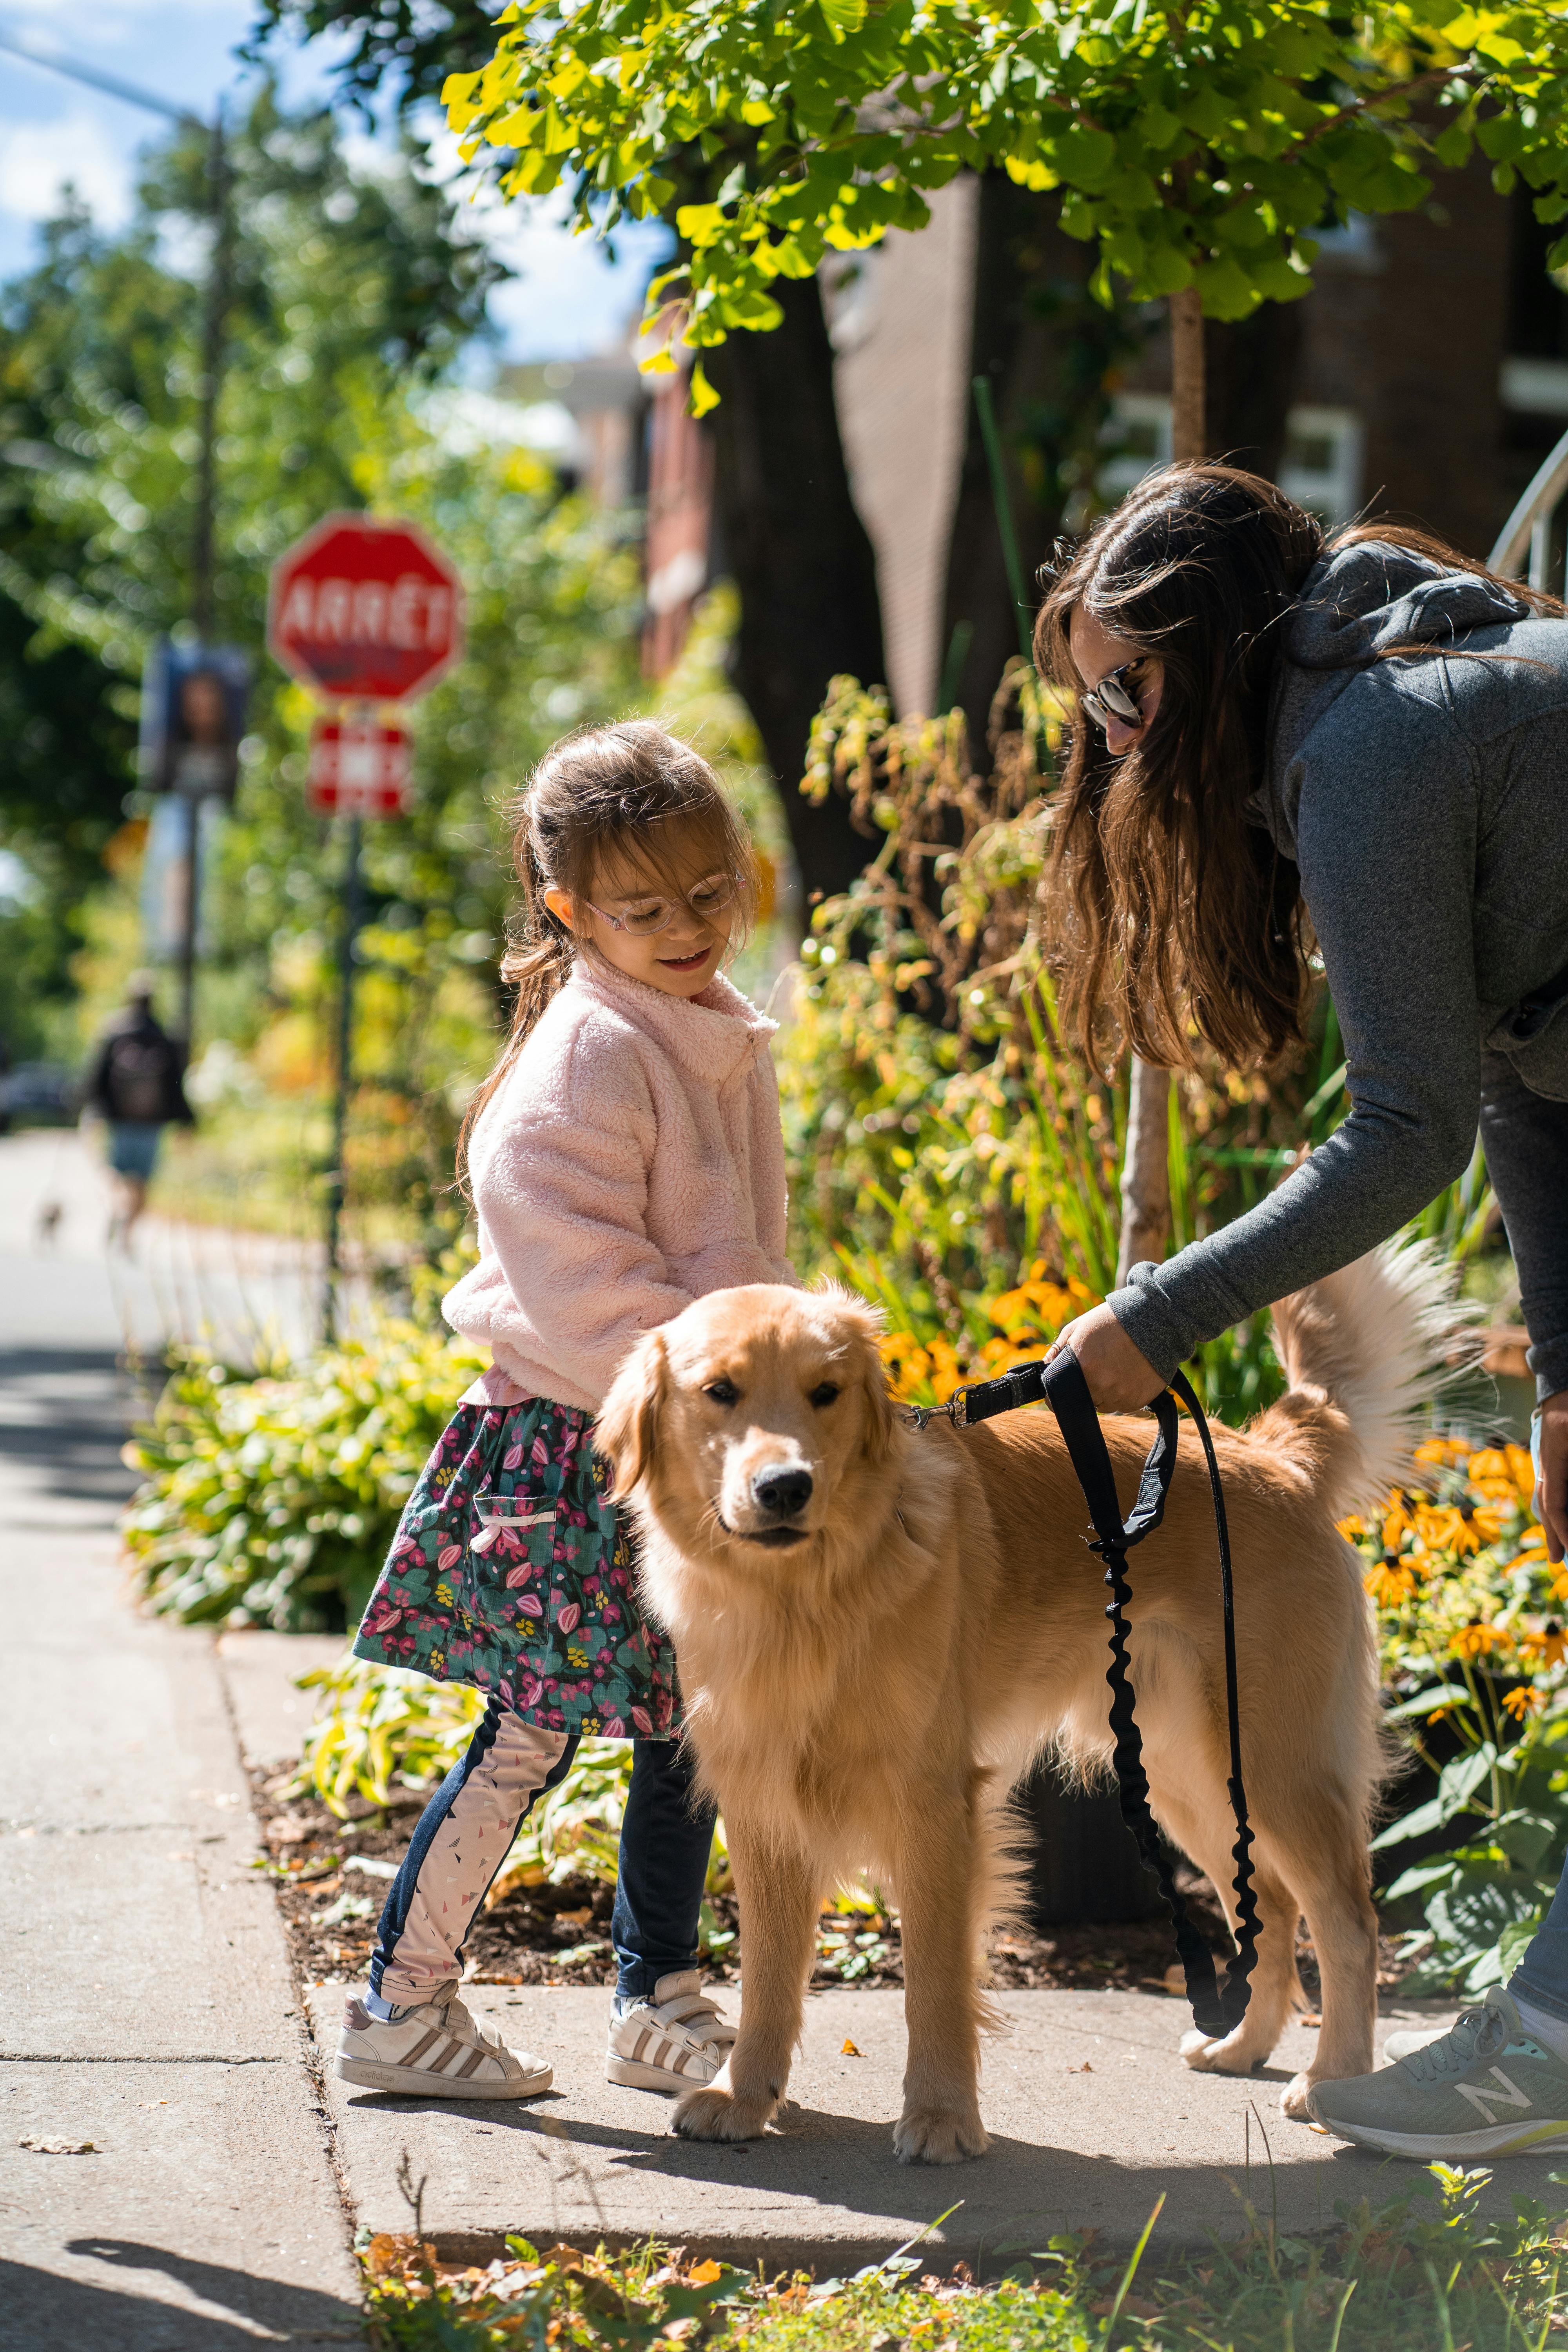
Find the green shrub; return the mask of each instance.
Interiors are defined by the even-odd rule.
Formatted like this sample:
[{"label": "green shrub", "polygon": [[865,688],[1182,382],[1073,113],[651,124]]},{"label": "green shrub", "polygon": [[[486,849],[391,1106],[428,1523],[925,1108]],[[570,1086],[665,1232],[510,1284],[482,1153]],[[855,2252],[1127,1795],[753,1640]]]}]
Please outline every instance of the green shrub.
[{"label": "green shrub", "polygon": [[142,1593],[152,1610],[191,1622],[263,1625],[287,1631],[334,1630],[356,1623],[385,1555],[404,1504],[458,1399],[489,1359],[466,1342],[404,1322],[387,1322],[370,1345],[353,1342],[322,1351],[303,1367],[244,1375],[195,1350],[176,1366],[149,1426],[137,1431],[124,1456],[144,1477],[122,1524]]}]

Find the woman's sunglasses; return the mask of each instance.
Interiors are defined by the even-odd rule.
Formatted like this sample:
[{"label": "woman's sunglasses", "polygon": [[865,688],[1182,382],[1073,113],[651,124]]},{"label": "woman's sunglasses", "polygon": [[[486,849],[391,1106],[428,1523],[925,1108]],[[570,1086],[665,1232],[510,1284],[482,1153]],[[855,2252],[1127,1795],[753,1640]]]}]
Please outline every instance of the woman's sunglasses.
[{"label": "woman's sunglasses", "polygon": [[1113,719],[1129,728],[1137,729],[1144,725],[1143,716],[1139,702],[1121,682],[1131,672],[1142,667],[1144,657],[1138,657],[1105,674],[1094,689],[1080,695],[1082,710],[1104,731]]},{"label": "woman's sunglasses", "polygon": [[733,903],[739,887],[735,876],[721,872],[703,878],[678,898],[654,898],[634,901],[618,915],[585,903],[614,929],[638,937],[650,936],[667,929],[683,906],[700,922],[706,923]]}]

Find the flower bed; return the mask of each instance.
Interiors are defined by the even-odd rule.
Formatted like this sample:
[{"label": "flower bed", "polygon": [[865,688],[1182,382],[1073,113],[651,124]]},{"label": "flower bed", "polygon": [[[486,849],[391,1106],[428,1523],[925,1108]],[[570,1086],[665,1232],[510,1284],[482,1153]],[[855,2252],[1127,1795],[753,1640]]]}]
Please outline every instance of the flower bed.
[{"label": "flower bed", "polygon": [[1342,1525],[1365,1561],[1364,1580],[1377,1614],[1384,1681],[1393,1696],[1388,1713],[1436,1784],[1430,1797],[1390,1823],[1374,1842],[1379,1854],[1440,1836],[1448,1850],[1417,1860],[1384,1888],[1385,1902],[1418,1901],[1425,1924],[1407,1937],[1406,1955],[1418,1964],[1405,1989],[1479,1992],[1509,1973],[1550,1900],[1568,1839],[1568,1637],[1560,1613],[1568,1599],[1568,1570],[1551,1565],[1532,1506],[1533,1472],[1528,1453],[1515,1444],[1478,1447],[1460,1436],[1433,1438],[1416,1452],[1426,1484],[1391,1494],[1382,1512]]}]

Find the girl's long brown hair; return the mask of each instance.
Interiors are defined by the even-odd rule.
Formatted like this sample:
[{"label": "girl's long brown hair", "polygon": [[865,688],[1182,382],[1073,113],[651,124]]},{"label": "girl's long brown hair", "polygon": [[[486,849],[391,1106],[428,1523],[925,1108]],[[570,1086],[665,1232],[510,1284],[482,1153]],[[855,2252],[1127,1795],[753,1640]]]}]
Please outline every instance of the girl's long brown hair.
[{"label": "girl's long brown hair", "polygon": [[713,771],[696,751],[652,721],[637,719],[583,729],[555,743],[541,761],[510,808],[512,858],[522,893],[519,918],[500,961],[500,979],[516,991],[508,1037],[497,1064],[469,1102],[458,1139],[458,1179],[466,1189],[468,1149],[477,1120],[516,1062],[528,1035],[569,974],[584,944],[546,906],[545,890],[554,887],[582,901],[613,883],[662,879],[673,892],[689,885],[694,874],[725,871],[737,878],[737,920],[731,941],[740,944],[755,916],[759,868],[745,829]]},{"label": "girl's long brown hair", "polygon": [[[1189,1023],[1231,1068],[1267,1064],[1303,1040],[1310,943],[1298,872],[1245,806],[1264,778],[1270,693],[1285,624],[1312,568],[1324,555],[1364,541],[1391,545],[1491,581],[1497,577],[1431,534],[1394,524],[1357,525],[1327,538],[1319,521],[1263,478],[1220,465],[1183,463],[1148,476],[1059,565],[1035,628],[1038,668],[1074,698],[1080,688],[1068,637],[1077,609],[1164,666],[1160,708],[1130,751],[1114,759],[1088,719],[1074,722],[1056,811],[1048,887],[1067,1026],[1097,1069],[1120,1035],[1142,1058],[1171,1068],[1196,1066]],[[1561,613],[1563,606],[1509,580],[1495,583],[1541,611]],[[1432,656],[1450,649],[1423,643],[1391,646],[1381,655]]]}]

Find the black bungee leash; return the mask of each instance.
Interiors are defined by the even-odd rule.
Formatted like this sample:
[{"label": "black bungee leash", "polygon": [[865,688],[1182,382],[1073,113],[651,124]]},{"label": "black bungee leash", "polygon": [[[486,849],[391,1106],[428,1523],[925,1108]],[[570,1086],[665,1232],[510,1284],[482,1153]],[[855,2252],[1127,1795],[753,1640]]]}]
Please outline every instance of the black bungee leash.
[{"label": "black bungee leash", "polygon": [[[1110,1720],[1121,1812],[1168,1907],[1194,2021],[1205,2035],[1219,2039],[1239,2027],[1247,2012],[1260,1925],[1253,1885],[1252,1843],[1241,1764],[1231,1557],[1220,1474],[1206,1418],[1189,1382],[1179,1370],[1152,1404],[1159,1433],[1144,1464],[1134,1508],[1123,1523],[1109,1454],[1086,1380],[1068,1347],[1052,1358],[1018,1366],[996,1379],[963,1387],[943,1407],[910,1409],[918,1430],[941,1413],[958,1430],[1041,1400],[1051,1405],[1087,1502],[1095,1533],[1089,1548],[1104,1560],[1110,1601]],[[1205,1456],[1216,1529],[1222,1601],[1230,1769],[1228,1789],[1237,1833],[1233,1847],[1237,1948],[1220,1983],[1210,1948],[1194,1927],[1175,1882],[1172,1862],[1152,1814],[1129,1669],[1127,1551],[1160,1525],[1177,1460],[1178,1398],[1194,1421]]]}]

